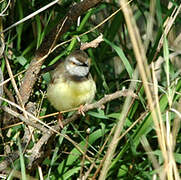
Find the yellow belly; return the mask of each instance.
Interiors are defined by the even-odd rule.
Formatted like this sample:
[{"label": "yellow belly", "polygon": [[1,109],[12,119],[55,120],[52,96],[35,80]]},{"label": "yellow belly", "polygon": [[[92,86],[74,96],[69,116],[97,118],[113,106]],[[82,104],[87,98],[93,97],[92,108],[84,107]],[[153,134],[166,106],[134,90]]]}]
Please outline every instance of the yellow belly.
[{"label": "yellow belly", "polygon": [[60,78],[54,84],[50,84],[47,90],[47,97],[48,99],[54,107],[56,109],[59,111],[61,111],[71,109],[79,106],[86,103],[90,103],[93,100],[96,90],[95,82],[91,79],[84,81],[80,82],[70,81],[65,81]]}]

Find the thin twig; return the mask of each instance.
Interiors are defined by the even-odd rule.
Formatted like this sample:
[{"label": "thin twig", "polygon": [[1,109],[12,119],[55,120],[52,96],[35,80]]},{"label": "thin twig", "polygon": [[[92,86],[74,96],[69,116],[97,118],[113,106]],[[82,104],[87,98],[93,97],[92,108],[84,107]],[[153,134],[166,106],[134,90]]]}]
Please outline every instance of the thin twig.
[{"label": "thin twig", "polygon": [[97,37],[97,38],[90,42],[82,43],[80,49],[80,50],[84,50],[88,48],[95,48],[103,41],[104,41],[102,33],[101,35]]},{"label": "thin twig", "polygon": [[[3,107],[3,110],[16,117],[20,119],[24,122],[33,127],[42,131],[43,132],[43,136],[42,137],[39,141],[40,142],[36,143],[32,150],[32,154],[30,158],[32,163],[33,162],[37,159],[35,158],[40,158],[39,156],[35,156],[35,154],[40,151],[43,145],[47,143],[47,142],[52,136],[52,135],[56,133],[62,136],[72,143],[81,153],[84,153],[82,149],[70,138],[66,135],[59,133],[60,128],[59,125],[54,125],[56,126],[51,127],[43,123],[44,126],[42,126],[42,121],[36,121],[39,123],[35,123],[35,122],[25,118],[24,116],[12,110],[6,106]],[[113,100],[119,98],[123,96],[129,96],[136,97],[138,96],[131,91],[127,90],[121,90],[123,91],[118,91],[112,94],[106,95],[100,100],[92,104],[86,105],[85,105],[83,109],[85,112],[92,109],[97,108],[101,108],[103,104],[104,104]],[[63,124],[64,126],[71,122],[72,122],[77,119],[80,115],[78,112],[71,117],[63,121]],[[93,167],[96,167],[95,163],[86,155],[85,154],[86,159],[87,159],[92,163]],[[28,112],[27,111],[27,115],[36,120],[38,119]],[[24,110],[14,103],[11,103],[11,105],[16,105],[14,106],[21,110]],[[9,103],[11,102],[1,97],[0,98],[1,99],[5,100]],[[1,168],[1,164],[0,162],[0,166]],[[44,154],[39,154],[42,155]]]}]

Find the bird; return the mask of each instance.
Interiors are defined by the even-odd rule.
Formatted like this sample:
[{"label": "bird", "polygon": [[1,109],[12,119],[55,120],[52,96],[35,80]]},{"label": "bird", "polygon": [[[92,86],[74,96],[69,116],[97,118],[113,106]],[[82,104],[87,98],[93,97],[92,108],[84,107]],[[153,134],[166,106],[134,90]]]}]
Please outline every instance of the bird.
[{"label": "bird", "polygon": [[47,97],[53,107],[60,112],[62,111],[66,111],[71,109],[80,107],[86,104],[88,104],[92,102],[95,96],[96,90],[96,85],[89,71],[90,69],[90,63],[91,61],[86,52],[85,52],[81,50],[76,50],[73,52],[63,61],[51,72],[51,80],[48,86],[47,91]]}]

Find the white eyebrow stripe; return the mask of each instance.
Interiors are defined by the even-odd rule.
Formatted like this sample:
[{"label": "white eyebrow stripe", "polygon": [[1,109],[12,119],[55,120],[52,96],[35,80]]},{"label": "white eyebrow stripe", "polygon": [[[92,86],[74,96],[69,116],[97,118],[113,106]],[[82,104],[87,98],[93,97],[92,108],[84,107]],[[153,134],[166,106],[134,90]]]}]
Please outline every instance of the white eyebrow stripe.
[{"label": "white eyebrow stripe", "polygon": [[71,61],[78,65],[80,65],[84,64],[79,61],[73,56],[71,58],[70,56],[70,61]]}]

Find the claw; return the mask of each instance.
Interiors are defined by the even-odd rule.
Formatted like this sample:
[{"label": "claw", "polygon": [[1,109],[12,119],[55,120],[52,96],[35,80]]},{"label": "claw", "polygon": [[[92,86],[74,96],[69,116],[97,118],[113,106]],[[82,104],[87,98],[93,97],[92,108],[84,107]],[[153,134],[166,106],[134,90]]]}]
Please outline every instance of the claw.
[{"label": "claw", "polygon": [[81,104],[78,110],[78,113],[84,116],[85,116],[84,110],[84,106],[82,105]]},{"label": "claw", "polygon": [[63,130],[64,127],[62,122],[63,118],[62,114],[61,113],[60,111],[58,115],[58,121],[59,125]]}]

